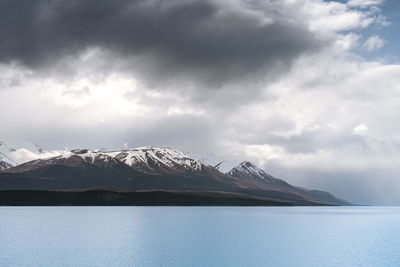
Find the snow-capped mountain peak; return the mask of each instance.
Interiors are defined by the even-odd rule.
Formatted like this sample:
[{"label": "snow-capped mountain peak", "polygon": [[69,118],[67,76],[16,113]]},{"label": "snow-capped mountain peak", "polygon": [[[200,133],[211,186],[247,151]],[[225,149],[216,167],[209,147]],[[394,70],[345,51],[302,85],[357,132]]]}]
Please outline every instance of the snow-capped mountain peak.
[{"label": "snow-capped mountain peak", "polygon": [[167,173],[179,171],[192,171],[197,172],[201,171],[204,164],[200,161],[176,149],[165,147],[141,147],[134,149],[110,152],[106,153],[112,156],[130,166],[144,173],[157,173],[162,172]]},{"label": "snow-capped mountain peak", "polygon": [[276,179],[271,175],[267,173],[263,170],[259,168],[252,163],[248,161],[244,161],[237,166],[231,169],[227,174],[231,176],[238,177],[250,177],[248,176],[255,178],[273,180],[271,179]]}]

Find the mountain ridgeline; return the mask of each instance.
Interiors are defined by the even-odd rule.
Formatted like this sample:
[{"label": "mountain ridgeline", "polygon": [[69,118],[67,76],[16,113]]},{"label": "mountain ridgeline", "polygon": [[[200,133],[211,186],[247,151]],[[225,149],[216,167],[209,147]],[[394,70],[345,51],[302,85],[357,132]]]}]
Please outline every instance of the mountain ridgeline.
[{"label": "mountain ridgeline", "polygon": [[226,173],[221,172],[212,166],[206,164],[201,161],[175,149],[160,147],[143,147],[128,150],[105,152],[84,149],[74,150],[55,157],[34,160],[14,166],[6,165],[0,173],[0,205],[344,205],[348,203],[326,192],[315,190],[309,190],[293,186],[280,179],[276,178],[249,162],[243,162]]}]

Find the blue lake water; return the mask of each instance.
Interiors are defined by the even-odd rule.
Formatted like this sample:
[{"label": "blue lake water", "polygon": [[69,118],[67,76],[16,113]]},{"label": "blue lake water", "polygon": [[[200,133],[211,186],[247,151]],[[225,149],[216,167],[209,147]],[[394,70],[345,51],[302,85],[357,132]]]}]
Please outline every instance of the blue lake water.
[{"label": "blue lake water", "polygon": [[0,207],[0,266],[400,266],[400,208],[396,207]]}]

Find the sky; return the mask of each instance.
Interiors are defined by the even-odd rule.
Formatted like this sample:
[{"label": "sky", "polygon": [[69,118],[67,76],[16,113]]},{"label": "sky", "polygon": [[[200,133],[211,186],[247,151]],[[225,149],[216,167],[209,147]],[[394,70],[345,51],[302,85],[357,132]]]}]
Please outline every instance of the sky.
[{"label": "sky", "polygon": [[400,125],[398,121],[400,109],[400,24],[400,2],[393,0],[361,0],[339,1],[305,0],[218,0],[196,1],[188,0],[108,1],[104,0],[70,1],[47,0],[27,1],[1,0],[0,6],[0,139],[23,140],[38,144],[49,151],[79,148],[119,149],[151,145],[173,147],[214,161],[225,160],[225,169],[244,160],[250,160],[270,173],[295,185],[325,190],[354,203],[365,204],[400,204]]}]

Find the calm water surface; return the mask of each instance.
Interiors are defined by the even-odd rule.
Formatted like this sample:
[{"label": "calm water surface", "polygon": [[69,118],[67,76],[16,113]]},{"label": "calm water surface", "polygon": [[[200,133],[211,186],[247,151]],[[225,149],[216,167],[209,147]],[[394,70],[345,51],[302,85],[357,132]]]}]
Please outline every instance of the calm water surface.
[{"label": "calm water surface", "polygon": [[0,266],[400,266],[400,208],[396,207],[0,207]]}]

